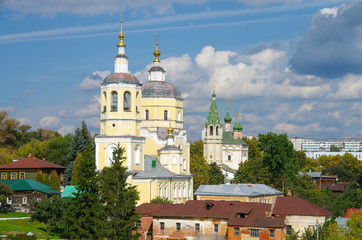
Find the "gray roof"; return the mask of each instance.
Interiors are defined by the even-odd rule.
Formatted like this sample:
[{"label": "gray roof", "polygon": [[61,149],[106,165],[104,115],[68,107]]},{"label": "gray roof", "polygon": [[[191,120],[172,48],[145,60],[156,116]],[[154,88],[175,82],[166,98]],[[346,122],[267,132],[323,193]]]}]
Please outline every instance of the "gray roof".
[{"label": "gray roof", "polygon": [[[140,171],[138,172],[134,171],[130,173],[133,175],[133,179],[160,179],[179,178],[186,178],[188,179],[192,177],[191,175],[177,174],[174,173],[163,167],[157,159],[156,156],[149,155],[145,155],[144,158],[144,171]],[[152,160],[156,160],[156,164],[155,168],[152,167]]]},{"label": "gray roof", "polygon": [[335,220],[338,225],[343,227],[347,229],[348,229],[347,223],[346,223],[348,219],[349,218],[340,217],[336,217]]},{"label": "gray roof", "polygon": [[269,195],[279,195],[283,194],[283,193],[264,184],[221,184],[219,185],[200,185],[198,189],[196,190],[195,195],[221,196],[242,196],[251,197]]},{"label": "gray roof", "polygon": [[306,174],[310,176],[312,178],[320,178],[320,177],[322,174],[322,172],[301,172],[297,173],[301,176],[304,174]]}]

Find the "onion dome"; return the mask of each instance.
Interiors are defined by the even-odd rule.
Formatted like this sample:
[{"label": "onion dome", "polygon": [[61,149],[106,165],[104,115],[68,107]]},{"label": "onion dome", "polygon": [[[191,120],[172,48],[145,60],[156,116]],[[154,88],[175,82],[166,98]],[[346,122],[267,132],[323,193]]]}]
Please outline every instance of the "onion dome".
[{"label": "onion dome", "polygon": [[114,73],[107,76],[103,81],[102,85],[106,84],[117,83],[135,84],[140,84],[138,79],[133,75],[129,73],[119,72],[121,73]]},{"label": "onion dome", "polygon": [[175,85],[162,81],[150,81],[148,82],[143,84],[142,87],[142,97],[156,97],[175,98],[181,98],[181,95],[179,90]]},{"label": "onion dome", "polygon": [[234,125],[233,130],[236,131],[242,131],[243,128],[240,122],[236,122]]},{"label": "onion dome", "polygon": [[227,113],[224,119],[224,122],[227,123],[231,123],[232,119],[230,115],[229,116],[229,111],[227,111]]},{"label": "onion dome", "polygon": [[212,96],[212,101],[211,103],[209,112],[207,120],[205,124],[206,125],[221,125],[218,111],[215,99],[216,99],[216,96],[215,91],[214,89]]}]

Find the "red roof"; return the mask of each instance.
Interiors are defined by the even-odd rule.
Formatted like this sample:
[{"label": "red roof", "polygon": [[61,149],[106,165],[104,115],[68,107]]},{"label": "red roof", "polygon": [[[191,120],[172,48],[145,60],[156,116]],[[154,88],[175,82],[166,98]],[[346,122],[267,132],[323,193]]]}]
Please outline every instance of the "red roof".
[{"label": "red roof", "polygon": [[[186,218],[208,218],[227,219],[229,225],[240,226],[267,227],[284,227],[284,218],[268,217],[266,216],[265,212],[270,210],[272,204],[258,203],[251,203],[231,201],[219,201],[197,200],[191,200],[184,204],[167,204],[161,204],[152,204],[146,203],[139,206],[135,209],[142,215],[151,215],[155,217],[169,217],[173,218],[177,217]],[[247,215],[247,217],[241,217],[237,214]]]},{"label": "red roof", "polygon": [[22,158],[15,162],[10,163],[6,164],[0,166],[0,170],[4,170],[25,169],[65,169],[67,168],[50,162],[33,157],[28,157],[26,158]]},{"label": "red roof", "polygon": [[361,209],[354,209],[350,208],[348,209],[347,210],[347,211],[344,217],[344,218],[348,218],[353,214],[359,210]]},{"label": "red roof", "polygon": [[284,216],[289,215],[312,216],[316,216],[318,210],[318,216],[328,216],[332,214],[333,213],[329,211],[309,202],[299,197],[293,196],[287,196],[285,197],[277,197],[277,198],[273,211],[273,215],[280,215]]}]

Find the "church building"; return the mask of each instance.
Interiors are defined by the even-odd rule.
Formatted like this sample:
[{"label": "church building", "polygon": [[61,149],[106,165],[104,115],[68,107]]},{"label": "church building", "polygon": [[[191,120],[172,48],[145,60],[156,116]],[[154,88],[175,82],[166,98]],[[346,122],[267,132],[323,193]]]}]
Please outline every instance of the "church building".
[{"label": "church building", "polygon": [[121,31],[119,35],[118,52],[114,60],[114,72],[106,77],[101,84],[101,99],[100,134],[95,138],[96,148],[96,167],[99,172],[105,167],[111,166],[113,159],[113,152],[118,146],[126,148],[124,165],[128,168],[130,175],[127,181],[131,184],[136,186],[140,196],[139,204],[148,202],[157,197],[165,198],[175,203],[180,203],[186,200],[193,199],[193,179],[190,170],[190,144],[187,140],[186,131],[183,127],[183,101],[179,89],[172,84],[166,82],[165,71],[161,66],[159,58],[158,41],[156,45],[154,64],[149,71],[148,82],[141,84],[137,78],[128,71],[128,59],[125,53],[124,35],[122,30],[123,21],[121,18]]},{"label": "church building", "polygon": [[248,158],[248,144],[242,140],[242,132],[243,128],[241,124],[241,117],[235,121],[235,123],[232,130],[231,125],[232,119],[229,114],[229,106],[230,100],[227,98],[227,113],[224,119],[225,124],[224,129],[219,117],[219,114],[216,103],[216,95],[214,89],[212,96],[212,100],[208,116],[202,132],[202,138],[204,145],[204,157],[208,164],[209,163],[216,162],[220,167],[226,178],[227,183],[228,182],[233,179],[236,172],[241,162],[245,162]]}]

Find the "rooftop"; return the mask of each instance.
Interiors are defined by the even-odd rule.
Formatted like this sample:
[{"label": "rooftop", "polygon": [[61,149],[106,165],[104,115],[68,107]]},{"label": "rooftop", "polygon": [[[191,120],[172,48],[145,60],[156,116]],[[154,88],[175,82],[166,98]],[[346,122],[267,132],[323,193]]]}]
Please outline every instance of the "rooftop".
[{"label": "rooftop", "polygon": [[51,187],[32,179],[1,179],[0,182],[1,182],[7,185],[14,191],[36,191],[48,194],[56,194],[61,193],[55,190]]},{"label": "rooftop", "polygon": [[33,157],[30,156],[26,158],[22,158],[17,161],[11,163],[5,164],[0,166],[0,170],[15,169],[66,169],[66,167],[49,162],[45,160],[43,160]]},{"label": "rooftop", "polygon": [[222,184],[218,185],[200,185],[198,189],[196,190],[195,195],[221,196],[234,196],[251,197],[269,195],[282,195],[283,193],[264,184]]}]

